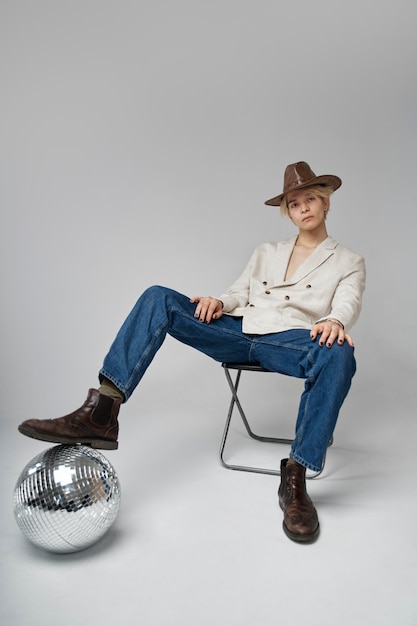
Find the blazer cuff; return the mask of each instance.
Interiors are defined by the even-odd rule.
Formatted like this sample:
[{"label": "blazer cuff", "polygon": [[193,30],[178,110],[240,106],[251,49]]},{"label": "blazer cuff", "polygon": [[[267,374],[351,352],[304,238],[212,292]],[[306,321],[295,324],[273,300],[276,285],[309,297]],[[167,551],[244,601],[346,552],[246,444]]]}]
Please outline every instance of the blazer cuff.
[{"label": "blazer cuff", "polygon": [[343,330],[345,327],[343,323],[337,318],[332,316],[326,316],[328,317],[321,318],[315,322],[316,324],[321,322],[328,321],[332,321],[340,325],[340,326]]},{"label": "blazer cuff", "polygon": [[222,295],[217,297],[217,299],[223,302],[223,312],[226,313],[230,313],[231,311],[239,306],[239,303],[235,297],[225,294]]}]

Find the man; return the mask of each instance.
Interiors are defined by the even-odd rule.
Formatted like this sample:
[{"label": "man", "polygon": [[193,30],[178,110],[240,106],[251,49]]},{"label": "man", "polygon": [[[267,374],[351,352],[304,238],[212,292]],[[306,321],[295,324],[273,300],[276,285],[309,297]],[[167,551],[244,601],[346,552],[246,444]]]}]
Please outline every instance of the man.
[{"label": "man", "polygon": [[349,390],[356,367],[352,339],[347,332],[359,316],[365,281],[365,267],[363,259],[328,236],[326,226],[331,193],[341,186],[340,178],[333,175],[316,176],[307,163],[299,162],[286,167],[283,192],[264,204],[281,206],[281,212],[289,217],[299,232],[296,236],[284,242],[263,244],[256,249],[239,279],[220,298],[195,296],[191,299],[165,287],[153,286],[143,293],[121,327],[99,372],[100,389],[90,389],[86,401],[79,409],[63,417],[50,420],[27,420],[19,426],[20,432],[33,438],[64,444],[84,443],[96,448],[113,449],[118,447],[118,414],[121,403],[127,401],[141,379],[167,334],[221,362],[256,363],[269,370],[306,379],[305,388],[301,398],[290,457],[281,461],[280,505],[284,512],[283,528],[288,537],[297,542],[313,542],[319,535],[319,523],[316,510],[306,491],[305,469],[320,470],[343,402]]}]

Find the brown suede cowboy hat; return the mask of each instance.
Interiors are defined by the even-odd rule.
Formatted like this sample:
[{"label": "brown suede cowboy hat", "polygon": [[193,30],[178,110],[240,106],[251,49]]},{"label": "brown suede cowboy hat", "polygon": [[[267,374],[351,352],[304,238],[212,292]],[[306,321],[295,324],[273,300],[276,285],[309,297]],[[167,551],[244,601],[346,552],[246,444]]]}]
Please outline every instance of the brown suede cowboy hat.
[{"label": "brown suede cowboy hat", "polygon": [[284,196],[289,192],[293,190],[297,190],[314,185],[330,186],[334,191],[340,187],[342,183],[341,179],[337,176],[333,175],[326,175],[316,176],[307,163],[302,161],[287,166],[285,171],[283,192],[279,195],[265,202],[266,205],[279,206]]}]

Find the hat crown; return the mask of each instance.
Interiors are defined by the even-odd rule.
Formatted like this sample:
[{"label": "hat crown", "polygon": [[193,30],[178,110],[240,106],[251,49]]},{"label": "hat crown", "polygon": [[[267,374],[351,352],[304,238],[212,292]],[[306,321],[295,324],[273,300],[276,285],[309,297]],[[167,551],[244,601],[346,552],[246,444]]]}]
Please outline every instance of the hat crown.
[{"label": "hat crown", "polygon": [[317,178],[316,176],[308,164],[308,163],[302,161],[292,164],[288,165],[285,171],[284,178],[284,182],[283,189],[285,193],[297,187],[302,185],[304,186],[310,182],[308,181],[313,181]]}]

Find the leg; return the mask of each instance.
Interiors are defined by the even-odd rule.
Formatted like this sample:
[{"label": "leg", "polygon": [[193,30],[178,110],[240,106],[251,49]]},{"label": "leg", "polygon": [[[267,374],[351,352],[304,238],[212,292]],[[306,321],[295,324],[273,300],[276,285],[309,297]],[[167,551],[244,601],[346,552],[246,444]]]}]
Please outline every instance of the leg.
[{"label": "leg", "polygon": [[170,289],[154,286],[146,290],[139,299],[122,326],[104,361],[100,376],[109,380],[124,394],[125,400],[129,398],[164,341],[167,334],[219,361],[244,362],[249,359],[250,341],[241,331],[241,320],[228,316],[224,316],[208,325],[200,322],[194,317],[195,305],[190,302],[188,297]]},{"label": "leg", "polygon": [[[288,331],[271,337],[262,339],[262,345],[258,349],[258,360],[266,368],[286,374],[306,378],[305,389],[301,398],[296,426],[296,435],[291,448],[290,459],[283,459],[281,463],[281,483],[279,489],[279,503],[284,513],[283,529],[289,538],[298,542],[314,542],[319,535],[319,523],[316,510],[306,490],[305,475],[306,467],[318,472],[321,469],[327,447],[332,435],[343,402],[349,390],[356,366],[352,348],[346,343],[341,346],[335,344],[329,349],[311,341],[308,331]],[[265,344],[266,339],[271,347]]]},{"label": "leg", "polygon": [[342,345],[335,344],[329,349],[315,344],[310,354],[311,360],[306,372],[307,376],[305,387],[300,403],[296,426],[296,433],[289,456],[305,467],[317,472],[321,469],[328,445],[333,433],[341,407],[351,386],[351,381],[356,369],[356,364],[352,348],[346,342]]},{"label": "leg", "polygon": [[263,336],[257,339],[251,352],[251,358],[267,369],[288,375],[306,379],[305,388],[301,397],[296,426],[296,433],[290,456],[306,468],[316,471],[321,469],[326,450],[334,430],[341,406],[349,390],[356,367],[353,350],[346,342],[342,346],[335,344],[330,348],[319,346],[318,342],[311,342],[309,331],[301,329]]},{"label": "leg", "polygon": [[[106,357],[99,378],[109,380],[123,395],[124,400],[128,399],[144,374],[168,333],[182,342],[192,346],[219,361],[225,360],[245,361],[249,358],[250,340],[241,333],[241,320],[225,316],[209,325],[200,323],[194,316],[195,305],[191,303],[188,298],[174,291],[161,287],[150,287],[139,299],[121,328]],[[71,444],[84,443],[96,448],[113,449],[118,448],[118,415],[121,399],[114,399],[101,394],[96,389],[90,389],[87,399],[79,409],[63,417],[50,420],[29,419],[19,425],[19,431],[24,435],[50,442]]]}]

